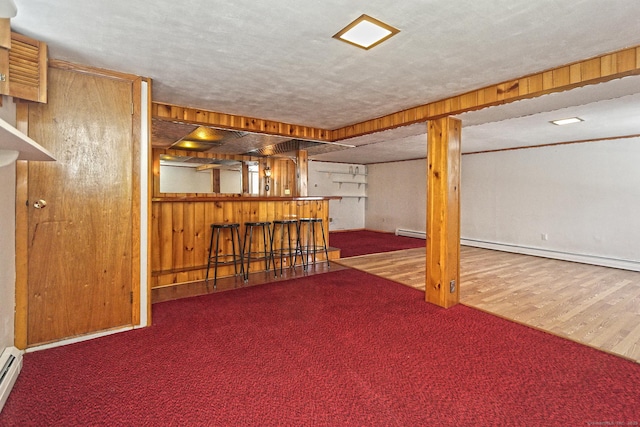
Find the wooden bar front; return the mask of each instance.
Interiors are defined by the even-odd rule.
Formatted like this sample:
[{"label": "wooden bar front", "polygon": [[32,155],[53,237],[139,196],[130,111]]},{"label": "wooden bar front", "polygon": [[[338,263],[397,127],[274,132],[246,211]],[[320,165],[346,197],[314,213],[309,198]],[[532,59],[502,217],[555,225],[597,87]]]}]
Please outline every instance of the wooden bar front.
[{"label": "wooden bar front", "polygon": [[[267,197],[191,198],[187,197],[177,198],[164,197],[152,200],[151,251],[152,289],[201,281],[205,280],[212,223],[239,223],[241,238],[244,237],[245,222],[298,218],[322,218],[325,235],[328,241],[329,205],[330,197]],[[219,266],[218,277],[233,275],[233,265]],[[231,241],[225,237],[223,250],[227,253],[231,253]],[[324,259],[324,254],[318,258]]]}]

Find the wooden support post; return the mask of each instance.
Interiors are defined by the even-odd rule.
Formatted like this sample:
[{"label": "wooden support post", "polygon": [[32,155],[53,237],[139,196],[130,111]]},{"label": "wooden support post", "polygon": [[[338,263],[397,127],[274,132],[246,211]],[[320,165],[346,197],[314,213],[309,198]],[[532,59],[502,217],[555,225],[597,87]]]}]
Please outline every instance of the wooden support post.
[{"label": "wooden support post", "polygon": [[456,305],[459,301],[460,231],[460,199],[459,195],[461,151],[461,121],[448,117],[428,121],[427,192],[427,221],[426,260],[426,286],[425,297],[426,301],[446,308]]},{"label": "wooden support post", "polygon": [[308,196],[308,154],[307,150],[298,150],[297,154],[296,167],[296,186],[297,192],[296,196],[300,197],[304,197]]}]

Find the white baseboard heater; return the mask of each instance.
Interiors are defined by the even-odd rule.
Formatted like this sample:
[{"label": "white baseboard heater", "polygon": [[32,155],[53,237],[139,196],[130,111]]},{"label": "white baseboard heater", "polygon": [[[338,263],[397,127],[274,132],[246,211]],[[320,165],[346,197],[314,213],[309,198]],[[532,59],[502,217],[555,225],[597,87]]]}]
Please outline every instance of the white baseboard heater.
[{"label": "white baseboard heater", "polygon": [[395,232],[396,236],[403,236],[417,238],[425,239],[426,241],[426,232],[424,231],[419,231],[400,228],[397,228]]},{"label": "white baseboard heater", "polygon": [[14,347],[9,347],[4,350],[0,356],[0,412],[1,412],[20,372],[22,367],[22,352]]}]

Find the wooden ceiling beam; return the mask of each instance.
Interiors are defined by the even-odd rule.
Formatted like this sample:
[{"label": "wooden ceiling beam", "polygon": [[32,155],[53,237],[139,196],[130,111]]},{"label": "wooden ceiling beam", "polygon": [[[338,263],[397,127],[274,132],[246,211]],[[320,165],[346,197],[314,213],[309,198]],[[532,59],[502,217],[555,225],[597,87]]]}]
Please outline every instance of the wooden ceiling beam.
[{"label": "wooden ceiling beam", "polygon": [[210,126],[218,128],[275,135],[293,138],[321,141],[329,141],[328,137],[331,132],[327,130],[306,126],[291,124],[268,120],[234,115],[192,108],[157,102],[152,102],[152,117],[158,119],[177,122]]},{"label": "wooden ceiling beam", "polygon": [[577,87],[600,83],[632,75],[640,75],[640,45],[622,50],[507,81],[448,98],[334,130],[330,131],[330,141],[337,141],[425,121],[525,99],[534,98],[551,93],[569,90]]}]

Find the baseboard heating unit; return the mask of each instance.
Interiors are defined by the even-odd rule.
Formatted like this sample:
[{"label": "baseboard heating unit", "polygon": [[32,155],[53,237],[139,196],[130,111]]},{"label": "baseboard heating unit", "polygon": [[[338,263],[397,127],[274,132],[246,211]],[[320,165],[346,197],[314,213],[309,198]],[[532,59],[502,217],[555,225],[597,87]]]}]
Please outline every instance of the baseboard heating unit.
[{"label": "baseboard heating unit", "polygon": [[0,357],[0,412],[1,412],[8,397],[22,368],[22,352],[13,346],[5,349]]},{"label": "baseboard heating unit", "polygon": [[424,231],[409,230],[407,229],[397,228],[395,232],[396,236],[403,236],[417,238],[426,239],[426,232]]}]

